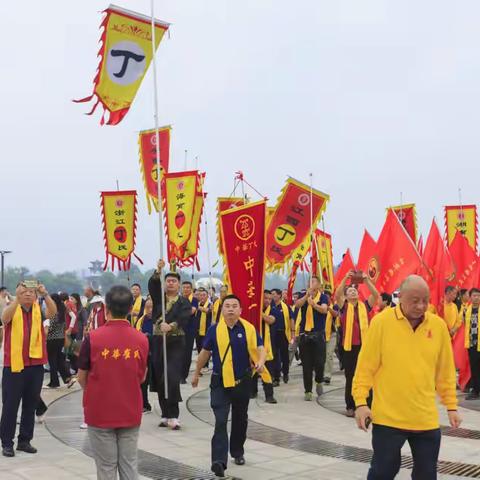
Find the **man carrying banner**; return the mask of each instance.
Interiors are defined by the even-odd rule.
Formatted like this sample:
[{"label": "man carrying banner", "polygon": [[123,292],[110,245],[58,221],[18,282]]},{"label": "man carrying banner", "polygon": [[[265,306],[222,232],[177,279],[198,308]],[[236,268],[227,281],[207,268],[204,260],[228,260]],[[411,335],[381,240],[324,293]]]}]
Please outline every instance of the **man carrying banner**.
[{"label": "man carrying banner", "polygon": [[295,331],[296,336],[300,338],[299,344],[300,356],[303,372],[303,380],[305,392],[305,401],[312,401],[313,397],[312,390],[312,376],[315,372],[316,392],[318,396],[322,395],[323,391],[322,383],[323,381],[326,356],[325,329],[325,325],[328,308],[328,297],[322,293],[320,279],[316,276],[312,276],[309,288],[303,297],[296,301],[296,306],[299,310],[297,316]]},{"label": "man carrying banner", "polygon": [[186,385],[186,378],[188,377],[191,365],[193,348],[196,336],[197,336],[196,321],[196,314],[198,306],[198,300],[194,295],[192,282],[188,281],[184,281],[182,284],[182,297],[188,301],[191,307],[191,314],[185,328],[185,350],[184,361],[182,369],[182,376],[181,383]]},{"label": "man carrying banner", "polygon": [[273,300],[271,307],[271,314],[275,317],[275,321],[271,329],[274,338],[272,343],[274,358],[273,385],[280,386],[280,374],[283,373],[283,382],[288,384],[289,376],[289,346],[292,336],[292,330],[294,330],[294,325],[292,321],[293,313],[290,307],[282,299],[282,290],[275,288],[272,292],[271,296]]},{"label": "man carrying banner", "polygon": [[[188,300],[179,294],[180,288],[180,275],[174,271],[166,273],[164,283],[166,292],[162,292],[162,283],[160,278],[165,264],[164,260],[160,260],[155,271],[150,278],[148,285],[149,292],[153,302],[153,318],[154,324],[152,344],[152,390],[157,392],[162,415],[160,427],[169,427],[176,430],[180,429],[179,416],[179,403],[182,399],[180,392],[180,383],[185,354],[185,330],[192,312],[192,308]],[[163,338],[166,334],[168,399],[165,398],[163,345]],[[162,311],[162,294],[165,294],[165,317]]]},{"label": "man carrying banner", "polygon": [[[407,440],[412,451],[413,465],[412,479],[433,480],[437,478],[437,463],[441,438],[436,400],[437,394],[447,410],[450,425],[454,428],[459,427],[461,420],[457,411],[456,384],[455,368],[449,332],[442,318],[427,311],[430,293],[427,283],[418,275],[411,275],[404,280],[400,288],[400,304],[394,308],[388,308],[374,317],[362,346],[353,383],[353,396],[355,401],[357,426],[367,432],[369,420],[373,423],[372,441],[373,455],[367,480],[383,480],[395,478],[401,466],[401,449]],[[372,387],[374,395],[372,411],[367,405],[367,398]]]},{"label": "man carrying banner", "polygon": [[368,329],[369,323],[369,313],[377,303],[379,296],[377,289],[370,279],[367,274],[362,272],[362,279],[370,291],[370,295],[366,302],[359,301],[358,289],[353,285],[346,286],[347,281],[351,280],[354,276],[354,272],[350,271],[341,282],[336,291],[335,295],[340,313],[340,322],[342,333],[343,359],[343,363],[346,381],[345,389],[346,417],[354,417],[355,413],[355,404],[351,392],[353,379],[361,346]]},{"label": "man carrying banner", "polygon": [[[222,313],[224,319],[210,328],[205,339],[203,348],[198,359],[196,369],[192,381],[192,386],[197,388],[201,370],[211,356],[213,357],[213,370],[210,387],[211,404],[215,417],[215,430],[212,440],[212,471],[219,477],[223,477],[227,466],[229,450],[237,465],[245,465],[244,450],[248,421],[248,408],[250,397],[252,372],[263,374],[266,355],[262,340],[255,328],[252,324],[240,318],[242,311],[239,298],[234,295],[227,295],[223,302]],[[232,411],[232,420],[230,442],[230,450],[227,427],[230,410]]]}]

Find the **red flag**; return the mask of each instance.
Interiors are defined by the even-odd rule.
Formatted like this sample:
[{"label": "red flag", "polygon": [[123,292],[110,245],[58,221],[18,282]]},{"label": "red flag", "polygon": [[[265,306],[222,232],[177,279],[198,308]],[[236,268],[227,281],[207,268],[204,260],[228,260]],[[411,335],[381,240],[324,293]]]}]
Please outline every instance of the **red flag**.
[{"label": "red flag", "polygon": [[449,248],[449,249],[455,268],[455,279],[452,283],[462,289],[469,289],[476,286],[477,278],[477,271],[478,257],[466,238],[458,230]]},{"label": "red flag", "polygon": [[351,270],[355,270],[355,265],[349,248],[347,250],[343,256],[342,262],[337,270],[335,274],[334,281],[335,287],[339,286],[338,285],[348,273]]},{"label": "red flag", "polygon": [[[377,245],[373,238],[366,229],[365,229],[358,257],[357,268],[367,274],[374,284],[378,278],[379,273],[377,260],[375,256]],[[359,293],[362,299],[366,299],[370,294],[368,287],[364,284],[359,285]]]},{"label": "red flag", "polygon": [[423,257],[424,247],[423,235],[420,235],[420,236],[417,243],[417,249],[420,256],[421,257]]},{"label": "red flag", "polygon": [[446,279],[452,276],[454,272],[450,256],[447,250],[436,221],[433,219],[423,254],[423,265],[421,270],[421,274],[425,279],[429,285],[431,296],[430,302],[434,305],[441,316],[443,315],[443,311],[444,295],[446,283]]},{"label": "red flag", "polygon": [[464,324],[462,324],[456,334],[452,341],[452,344],[456,368],[459,369],[459,373],[458,382],[462,391],[465,391],[467,385],[470,379],[471,375],[470,364],[469,360],[468,351],[465,347],[464,338],[465,332],[465,328]]},{"label": "red flag", "polygon": [[377,289],[381,292],[386,292],[390,293],[397,289],[402,281],[409,275],[415,273],[421,264],[421,260],[419,256],[415,245],[407,232],[400,222],[394,211],[390,209],[386,220],[377,242],[377,255],[379,267],[379,275],[376,284]]}]

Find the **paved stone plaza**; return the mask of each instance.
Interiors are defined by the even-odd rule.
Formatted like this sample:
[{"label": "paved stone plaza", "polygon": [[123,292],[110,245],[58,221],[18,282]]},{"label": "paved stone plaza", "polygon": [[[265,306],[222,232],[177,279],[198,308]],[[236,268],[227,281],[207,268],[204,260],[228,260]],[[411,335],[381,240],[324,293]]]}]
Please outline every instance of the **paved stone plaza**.
[{"label": "paved stone plaza", "polygon": [[[263,402],[263,393],[260,387],[259,399],[251,401],[249,430],[245,457],[248,464],[240,467],[230,463],[227,472],[230,477],[244,480],[317,479],[365,479],[370,455],[370,436],[358,430],[352,420],[343,416],[343,376],[337,373],[320,402],[304,402],[300,368],[294,365],[290,383],[275,389],[278,405],[270,405]],[[153,394],[150,402],[155,406],[154,412],[144,416],[139,444],[139,466],[141,478],[160,479],[207,479],[214,478],[210,471],[210,442],[213,418],[209,406],[208,384],[210,379],[208,374],[201,379],[200,388],[193,390],[190,385],[183,386],[181,411],[182,431],[173,431],[159,428],[159,411]],[[33,443],[39,450],[38,455],[18,454],[14,459],[0,459],[0,480],[31,480],[96,479],[95,468],[89,449],[86,431],[78,429],[82,421],[81,390],[76,386],[69,390],[64,387],[54,391],[42,390],[43,399],[50,404],[45,425],[37,425]],[[464,420],[461,431],[445,429],[440,454],[439,479],[480,478],[478,451],[480,444],[480,413],[470,407],[479,408],[475,402],[460,410]],[[410,451],[407,445],[404,451],[403,467],[399,479],[410,479],[409,462]],[[446,418],[442,414],[442,425],[446,425]]]}]

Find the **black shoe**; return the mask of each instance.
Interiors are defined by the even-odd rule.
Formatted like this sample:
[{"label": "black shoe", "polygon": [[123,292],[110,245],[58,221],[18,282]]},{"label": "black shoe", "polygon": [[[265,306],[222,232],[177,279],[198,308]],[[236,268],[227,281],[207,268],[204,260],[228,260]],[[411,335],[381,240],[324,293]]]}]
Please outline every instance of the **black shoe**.
[{"label": "black shoe", "polygon": [[280,384],[279,380],[275,380],[272,382],[272,386],[275,387],[279,387],[280,385]]},{"label": "black shoe", "polygon": [[26,442],[22,443],[18,443],[16,450],[19,451],[21,451],[32,454],[36,454],[37,453],[37,449],[33,447],[30,443],[31,442]]},{"label": "black shoe", "polygon": [[265,400],[266,403],[273,404],[277,404],[277,400],[272,396],[273,397],[267,397]]},{"label": "black shoe", "polygon": [[149,405],[143,408],[143,414],[147,414],[152,412],[152,407]]},{"label": "black shoe", "polygon": [[244,456],[240,456],[235,458],[234,461],[235,464],[240,466],[245,465],[245,460]]},{"label": "black shoe", "polygon": [[186,379],[182,379],[180,382],[180,384],[184,385],[187,384],[187,380]]},{"label": "black shoe", "polygon": [[478,393],[472,392],[465,397],[465,400],[478,400],[480,397],[480,395]]},{"label": "black shoe", "polygon": [[283,375],[283,381],[286,385],[288,383],[289,379],[289,375],[287,374],[285,375]]},{"label": "black shoe", "polygon": [[3,447],[2,450],[2,455],[6,457],[14,457],[15,455],[15,453],[13,447]]},{"label": "black shoe", "polygon": [[218,477],[223,477],[225,476],[224,471],[225,469],[222,463],[216,462],[212,464],[211,469],[214,474]]},{"label": "black shoe", "polygon": [[324,384],[329,385],[330,385],[331,381],[332,380],[328,377],[325,377],[323,381]]},{"label": "black shoe", "polygon": [[251,393],[250,395],[250,399],[256,399],[258,395],[258,393]]}]

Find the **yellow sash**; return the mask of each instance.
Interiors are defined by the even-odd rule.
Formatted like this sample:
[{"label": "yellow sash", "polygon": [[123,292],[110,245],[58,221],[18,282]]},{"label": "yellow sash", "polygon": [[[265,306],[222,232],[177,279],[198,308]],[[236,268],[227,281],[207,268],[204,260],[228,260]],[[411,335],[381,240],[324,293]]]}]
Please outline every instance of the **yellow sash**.
[{"label": "yellow sash", "polygon": [[[201,336],[205,336],[206,334],[207,320],[207,315],[209,315],[205,312],[201,311],[200,319],[199,324],[199,335]],[[208,299],[205,305],[200,305],[203,307],[207,307],[210,305],[210,301]]]},{"label": "yellow sash", "polygon": [[132,326],[136,326],[136,322],[141,309],[142,300],[142,296],[140,294],[135,301],[131,312],[131,324]]},{"label": "yellow sash", "polygon": [[[270,325],[263,320],[263,318],[262,317],[262,322],[264,326],[264,330],[265,334],[263,336],[262,334],[265,350],[266,348],[266,360],[269,361],[273,360],[274,357],[271,342],[271,338]],[[265,315],[270,315],[271,310],[271,306],[268,306],[266,310],[264,312]],[[263,328],[262,331],[263,333]]]},{"label": "yellow sash", "polygon": [[453,329],[458,324],[459,316],[458,309],[455,303],[452,302],[448,303],[444,302],[444,319],[446,323],[449,330]]},{"label": "yellow sash", "polygon": [[[472,309],[472,305],[469,305],[466,311],[465,316],[465,340],[464,338],[465,344],[465,348],[470,348],[470,331],[471,321]],[[479,351],[480,353],[480,339],[477,339],[477,351]],[[480,314],[480,310],[479,308],[479,312]]]},{"label": "yellow sash", "polygon": [[[314,318],[313,307],[307,303],[308,306],[306,312],[306,318],[304,331],[307,332],[311,331],[314,327]],[[313,301],[317,304],[320,298],[320,290],[315,297]]]},{"label": "yellow sash", "polygon": [[[344,342],[344,351],[351,351],[355,308],[353,304],[349,303],[347,305],[346,324]],[[365,333],[368,329],[368,315],[366,307],[363,302],[358,302],[358,312],[360,327],[361,340],[363,341]]]},{"label": "yellow sash", "polygon": [[[143,315],[132,325],[135,329],[136,327],[136,330],[141,331],[142,328],[145,315]],[[132,320],[133,322],[133,317]]]},{"label": "yellow sash", "polygon": [[[217,323],[217,318],[218,314],[222,301],[221,299],[217,299],[214,303],[213,305],[212,314],[212,318],[211,323],[213,324]],[[219,322],[222,318],[222,315],[220,315]]]},{"label": "yellow sash", "polygon": [[284,319],[285,327],[285,333],[287,341],[290,343],[291,339],[291,320],[288,306],[282,301],[281,302],[281,306]]},{"label": "yellow sash", "polygon": [[[15,373],[23,371],[24,368],[23,353],[24,329],[22,308],[19,304],[12,319],[11,334],[11,371]],[[34,303],[32,306],[32,320],[30,336],[29,355],[30,358],[41,359],[43,354],[42,341],[42,317],[40,307],[38,303]]]},{"label": "yellow sash", "polygon": [[[230,388],[236,386],[233,364],[232,347],[229,348],[230,340],[227,323],[223,320],[218,323],[216,330],[216,339],[219,352],[220,360],[224,360],[222,370],[223,383],[225,388]],[[240,319],[245,331],[249,356],[253,364],[256,364],[258,360],[257,351],[257,339],[255,327],[247,321],[243,319]],[[260,377],[267,383],[273,382],[267,369],[265,367]]]},{"label": "yellow sash", "polygon": [[329,341],[331,337],[332,329],[333,317],[330,311],[328,311],[326,319],[326,324],[325,329],[326,339],[327,343]]},{"label": "yellow sash", "polygon": [[191,304],[193,300],[193,293],[189,295],[188,299]]}]

